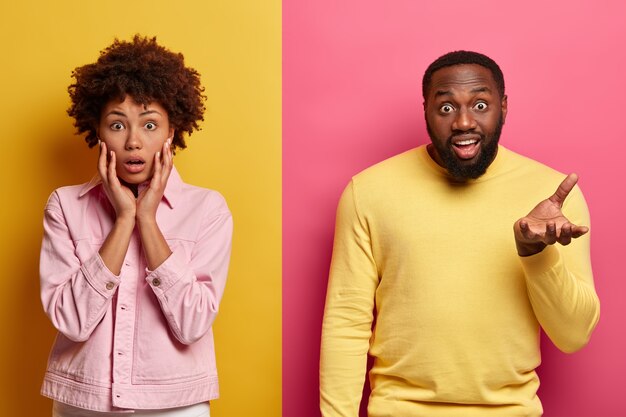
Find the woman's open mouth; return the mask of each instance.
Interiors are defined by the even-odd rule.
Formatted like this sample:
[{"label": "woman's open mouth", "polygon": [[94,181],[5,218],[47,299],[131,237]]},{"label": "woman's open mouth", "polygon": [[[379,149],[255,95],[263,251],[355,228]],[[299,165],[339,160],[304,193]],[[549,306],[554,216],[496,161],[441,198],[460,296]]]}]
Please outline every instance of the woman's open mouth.
[{"label": "woman's open mouth", "polygon": [[139,158],[132,158],[125,161],[124,166],[126,170],[130,173],[138,173],[144,170],[145,166],[145,162],[143,159]]}]

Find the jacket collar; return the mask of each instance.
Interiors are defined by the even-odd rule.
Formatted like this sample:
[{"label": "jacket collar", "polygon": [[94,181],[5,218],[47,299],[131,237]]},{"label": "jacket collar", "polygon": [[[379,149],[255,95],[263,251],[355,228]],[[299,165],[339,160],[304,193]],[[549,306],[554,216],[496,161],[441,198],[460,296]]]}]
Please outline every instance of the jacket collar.
[{"label": "jacket collar", "polygon": [[[183,182],[182,179],[174,166],[173,166],[168,179],[164,193],[163,198],[172,209],[180,199]],[[102,182],[99,174],[96,174],[88,183],[84,184],[79,193],[79,199],[95,188],[100,186]],[[149,180],[139,185],[140,191],[149,185]]]}]

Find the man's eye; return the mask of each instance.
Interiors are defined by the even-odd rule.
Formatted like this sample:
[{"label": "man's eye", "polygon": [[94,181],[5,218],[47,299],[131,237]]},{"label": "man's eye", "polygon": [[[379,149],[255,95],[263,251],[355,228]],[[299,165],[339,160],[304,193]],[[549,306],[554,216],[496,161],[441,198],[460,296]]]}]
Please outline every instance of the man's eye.
[{"label": "man's eye", "polygon": [[443,113],[451,113],[454,109],[451,105],[447,104],[444,105],[440,107],[440,111]]},{"label": "man's eye", "polygon": [[481,111],[486,110],[488,106],[487,105],[487,104],[483,102],[479,102],[474,105],[474,107],[475,109]]},{"label": "man's eye", "polygon": [[111,124],[110,128],[117,131],[125,129],[123,124],[119,122],[114,122],[116,123]]},{"label": "man's eye", "polygon": [[145,124],[145,128],[148,130],[153,130],[157,128],[156,124],[152,122],[149,122]]}]

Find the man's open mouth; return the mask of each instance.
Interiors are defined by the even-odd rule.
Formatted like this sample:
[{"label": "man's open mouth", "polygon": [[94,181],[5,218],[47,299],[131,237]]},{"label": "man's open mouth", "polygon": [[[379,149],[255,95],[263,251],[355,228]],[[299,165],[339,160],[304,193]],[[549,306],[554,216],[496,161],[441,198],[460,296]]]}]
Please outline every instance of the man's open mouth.
[{"label": "man's open mouth", "polygon": [[463,138],[453,138],[452,143],[452,147],[457,157],[460,159],[466,160],[474,158],[480,151],[480,137],[477,135],[472,135],[471,137]]}]

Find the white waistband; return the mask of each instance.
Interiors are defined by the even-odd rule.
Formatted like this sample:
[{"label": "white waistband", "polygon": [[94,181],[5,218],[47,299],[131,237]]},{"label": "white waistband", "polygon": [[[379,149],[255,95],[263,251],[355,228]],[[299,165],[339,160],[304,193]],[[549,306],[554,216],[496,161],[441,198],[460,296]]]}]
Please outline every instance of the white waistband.
[{"label": "white waistband", "polygon": [[147,417],[210,417],[210,408],[208,402],[196,404],[189,406],[160,410],[136,410],[132,413],[124,412],[101,412],[88,410],[75,407],[56,401],[53,403],[53,417],[121,417],[125,415]]}]

